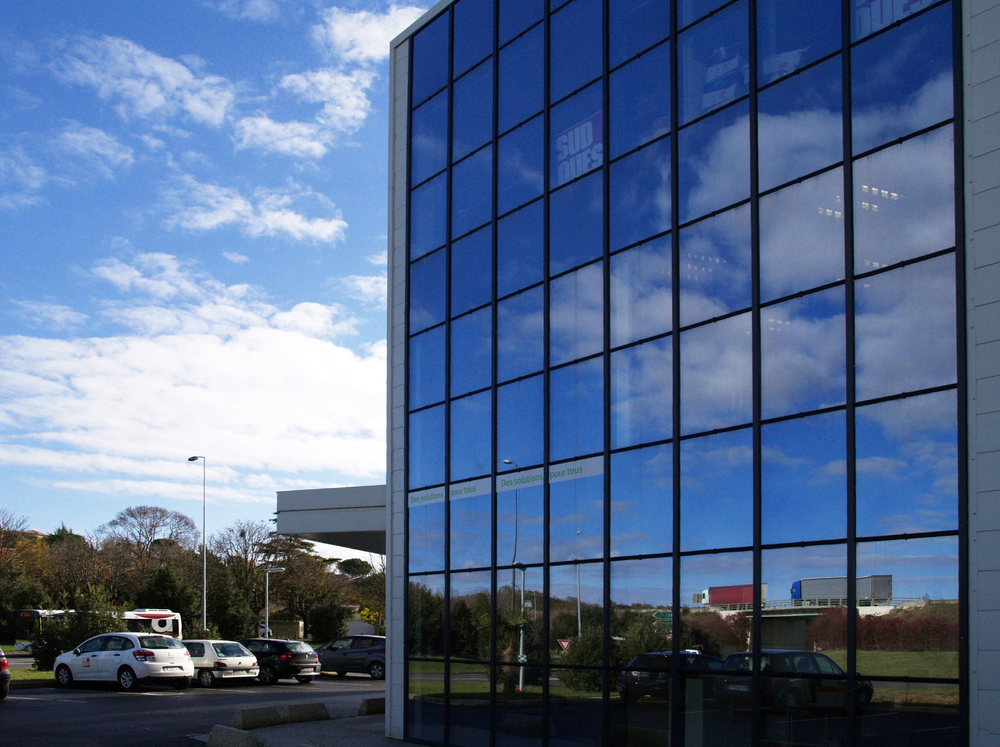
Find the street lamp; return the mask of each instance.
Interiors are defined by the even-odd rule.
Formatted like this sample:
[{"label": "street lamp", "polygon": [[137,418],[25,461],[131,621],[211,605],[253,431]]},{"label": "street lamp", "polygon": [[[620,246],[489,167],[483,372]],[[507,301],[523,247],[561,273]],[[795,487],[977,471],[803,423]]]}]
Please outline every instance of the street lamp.
[{"label": "street lamp", "polygon": [[272,567],[263,569],[265,574],[265,609],[264,632],[263,637],[270,637],[269,618],[269,574],[276,572],[282,572],[286,569],[283,567]]},{"label": "street lamp", "polygon": [[[519,488],[515,488],[515,511],[514,534],[514,543],[511,564],[514,565],[516,560],[518,533],[518,512]],[[514,607],[514,597],[516,589],[515,570],[512,567],[512,597],[511,606]],[[516,462],[508,458],[503,460],[503,464],[508,465],[512,465],[516,471],[519,468]]]},{"label": "street lamp", "polygon": [[207,508],[206,493],[207,461],[204,456],[192,456],[188,458],[188,462],[194,462],[200,459],[203,461],[203,532],[202,553],[203,561],[202,606],[202,630],[203,634],[207,635],[207,558],[206,543],[207,539],[206,530]]},{"label": "street lamp", "polygon": [[525,661],[524,646],[524,606],[525,584],[525,565],[522,563],[516,563],[515,568],[520,569],[522,578],[521,583],[521,610],[519,644],[519,654],[518,659],[519,665],[519,690],[523,695],[524,687],[524,665]]},{"label": "street lamp", "polygon": [[582,636],[581,598],[580,569],[580,535],[582,534],[582,530],[576,530],[577,548],[576,578],[577,582],[577,606],[578,628],[578,639]]}]

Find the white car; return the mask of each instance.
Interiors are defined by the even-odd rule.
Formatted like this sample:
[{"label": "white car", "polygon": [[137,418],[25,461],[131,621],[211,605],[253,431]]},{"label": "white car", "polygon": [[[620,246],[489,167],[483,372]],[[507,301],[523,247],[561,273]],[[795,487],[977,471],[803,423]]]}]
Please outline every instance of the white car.
[{"label": "white car", "polygon": [[223,640],[202,640],[186,640],[182,642],[190,653],[196,676],[202,687],[212,687],[218,680],[245,679],[251,681],[259,675],[259,667],[255,656],[238,642]]},{"label": "white car", "polygon": [[58,656],[55,661],[54,674],[58,685],[65,687],[76,681],[116,681],[123,691],[133,691],[146,681],[171,681],[179,690],[189,686],[195,670],[189,652],[179,640],[167,635],[123,632],[98,635],[87,640],[74,650]]}]

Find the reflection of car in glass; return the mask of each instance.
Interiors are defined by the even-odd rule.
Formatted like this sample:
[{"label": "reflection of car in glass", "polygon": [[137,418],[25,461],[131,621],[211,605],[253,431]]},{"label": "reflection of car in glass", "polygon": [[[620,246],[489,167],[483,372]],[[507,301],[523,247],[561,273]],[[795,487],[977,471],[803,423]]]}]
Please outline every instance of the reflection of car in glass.
[{"label": "reflection of car in glass", "polygon": [[148,681],[171,681],[179,690],[190,685],[194,669],[189,652],[181,642],[170,636],[157,634],[114,633],[98,635],[87,640],[74,650],[60,655],[55,659],[54,672],[57,683],[65,688],[75,680],[86,681],[95,680],[116,681],[123,691],[132,691]]},{"label": "reflection of car in glass", "polygon": [[2,650],[0,650],[0,700],[6,698],[9,692],[9,689],[11,677],[8,660],[6,658]]},{"label": "reflection of car in glass", "polygon": [[349,672],[366,672],[374,679],[385,679],[385,657],[386,645],[384,636],[346,636],[328,642],[316,648],[323,670],[336,672],[341,678]]},{"label": "reflection of car in glass", "polygon": [[[842,669],[831,659],[824,654],[804,651],[761,650],[761,704],[765,707],[775,707],[789,710],[806,707],[844,709],[847,682]],[[730,654],[723,666],[722,676],[716,686],[717,699],[724,705],[730,707],[749,706],[751,701],[752,652]],[[856,684],[857,706],[862,709],[872,701],[873,687],[869,680],[858,680]]]},{"label": "reflection of car in glass", "polygon": [[258,676],[259,670],[255,656],[243,646],[235,641],[215,640],[186,640],[182,643],[190,653],[198,681],[205,687],[211,687],[220,680],[241,679],[249,681]]},{"label": "reflection of car in glass", "polygon": [[[673,665],[673,656],[671,651],[639,654],[630,661],[623,671],[618,674],[616,687],[621,698],[630,702],[634,702],[647,695],[656,698],[669,698],[671,675]],[[691,650],[683,650],[680,655],[682,676],[684,684],[693,677],[702,682],[705,688],[703,698],[708,699],[712,697],[714,680],[712,673],[722,670],[723,663],[720,659]]]},{"label": "reflection of car in glass", "polygon": [[258,680],[263,684],[270,685],[283,678],[294,678],[301,683],[309,683],[320,671],[319,661],[315,651],[307,644],[299,641],[278,639],[256,639],[243,639],[238,641],[256,656],[259,666]]}]

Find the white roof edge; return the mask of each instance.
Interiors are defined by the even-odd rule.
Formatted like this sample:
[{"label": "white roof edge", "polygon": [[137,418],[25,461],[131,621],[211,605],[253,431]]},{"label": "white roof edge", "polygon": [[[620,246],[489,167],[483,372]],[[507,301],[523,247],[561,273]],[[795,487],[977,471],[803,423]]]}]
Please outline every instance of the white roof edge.
[{"label": "white roof edge", "polygon": [[439,12],[454,2],[456,0],[441,0],[427,11],[390,42],[390,51],[397,47],[424,26],[428,24]]}]

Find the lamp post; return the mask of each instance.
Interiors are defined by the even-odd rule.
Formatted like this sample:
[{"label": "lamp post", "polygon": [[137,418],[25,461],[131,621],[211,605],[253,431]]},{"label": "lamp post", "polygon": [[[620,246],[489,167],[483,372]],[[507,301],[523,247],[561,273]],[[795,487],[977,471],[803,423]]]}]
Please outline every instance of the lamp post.
[{"label": "lamp post", "polygon": [[269,620],[269,574],[276,572],[282,572],[286,569],[283,567],[271,567],[264,569],[265,577],[265,608],[264,629],[264,633],[263,637],[270,637]]},{"label": "lamp post", "polygon": [[521,614],[519,640],[519,654],[518,658],[519,668],[519,690],[523,695],[524,685],[524,665],[525,661],[524,648],[524,606],[525,584],[525,567],[523,563],[516,563],[514,567],[520,569],[522,578],[521,583]]},{"label": "lamp post", "polygon": [[[518,512],[519,488],[515,488],[515,511],[514,534],[514,543],[511,564],[515,565],[516,559],[518,535]],[[511,605],[513,609],[516,587],[516,583],[515,572],[512,566],[512,598]],[[503,460],[503,464],[508,465],[512,465],[516,471],[519,468],[516,462],[508,458]]]},{"label": "lamp post", "polygon": [[207,508],[206,493],[207,461],[204,456],[192,456],[188,458],[188,462],[194,462],[200,459],[203,461],[203,510],[202,555],[203,561],[202,606],[202,628],[203,634],[207,635],[207,556],[206,545],[207,539],[206,530]]},{"label": "lamp post", "polygon": [[577,592],[577,605],[578,627],[578,639],[582,636],[581,598],[580,567],[580,548],[579,543],[582,530],[576,530],[577,548],[577,559],[576,570]]}]

